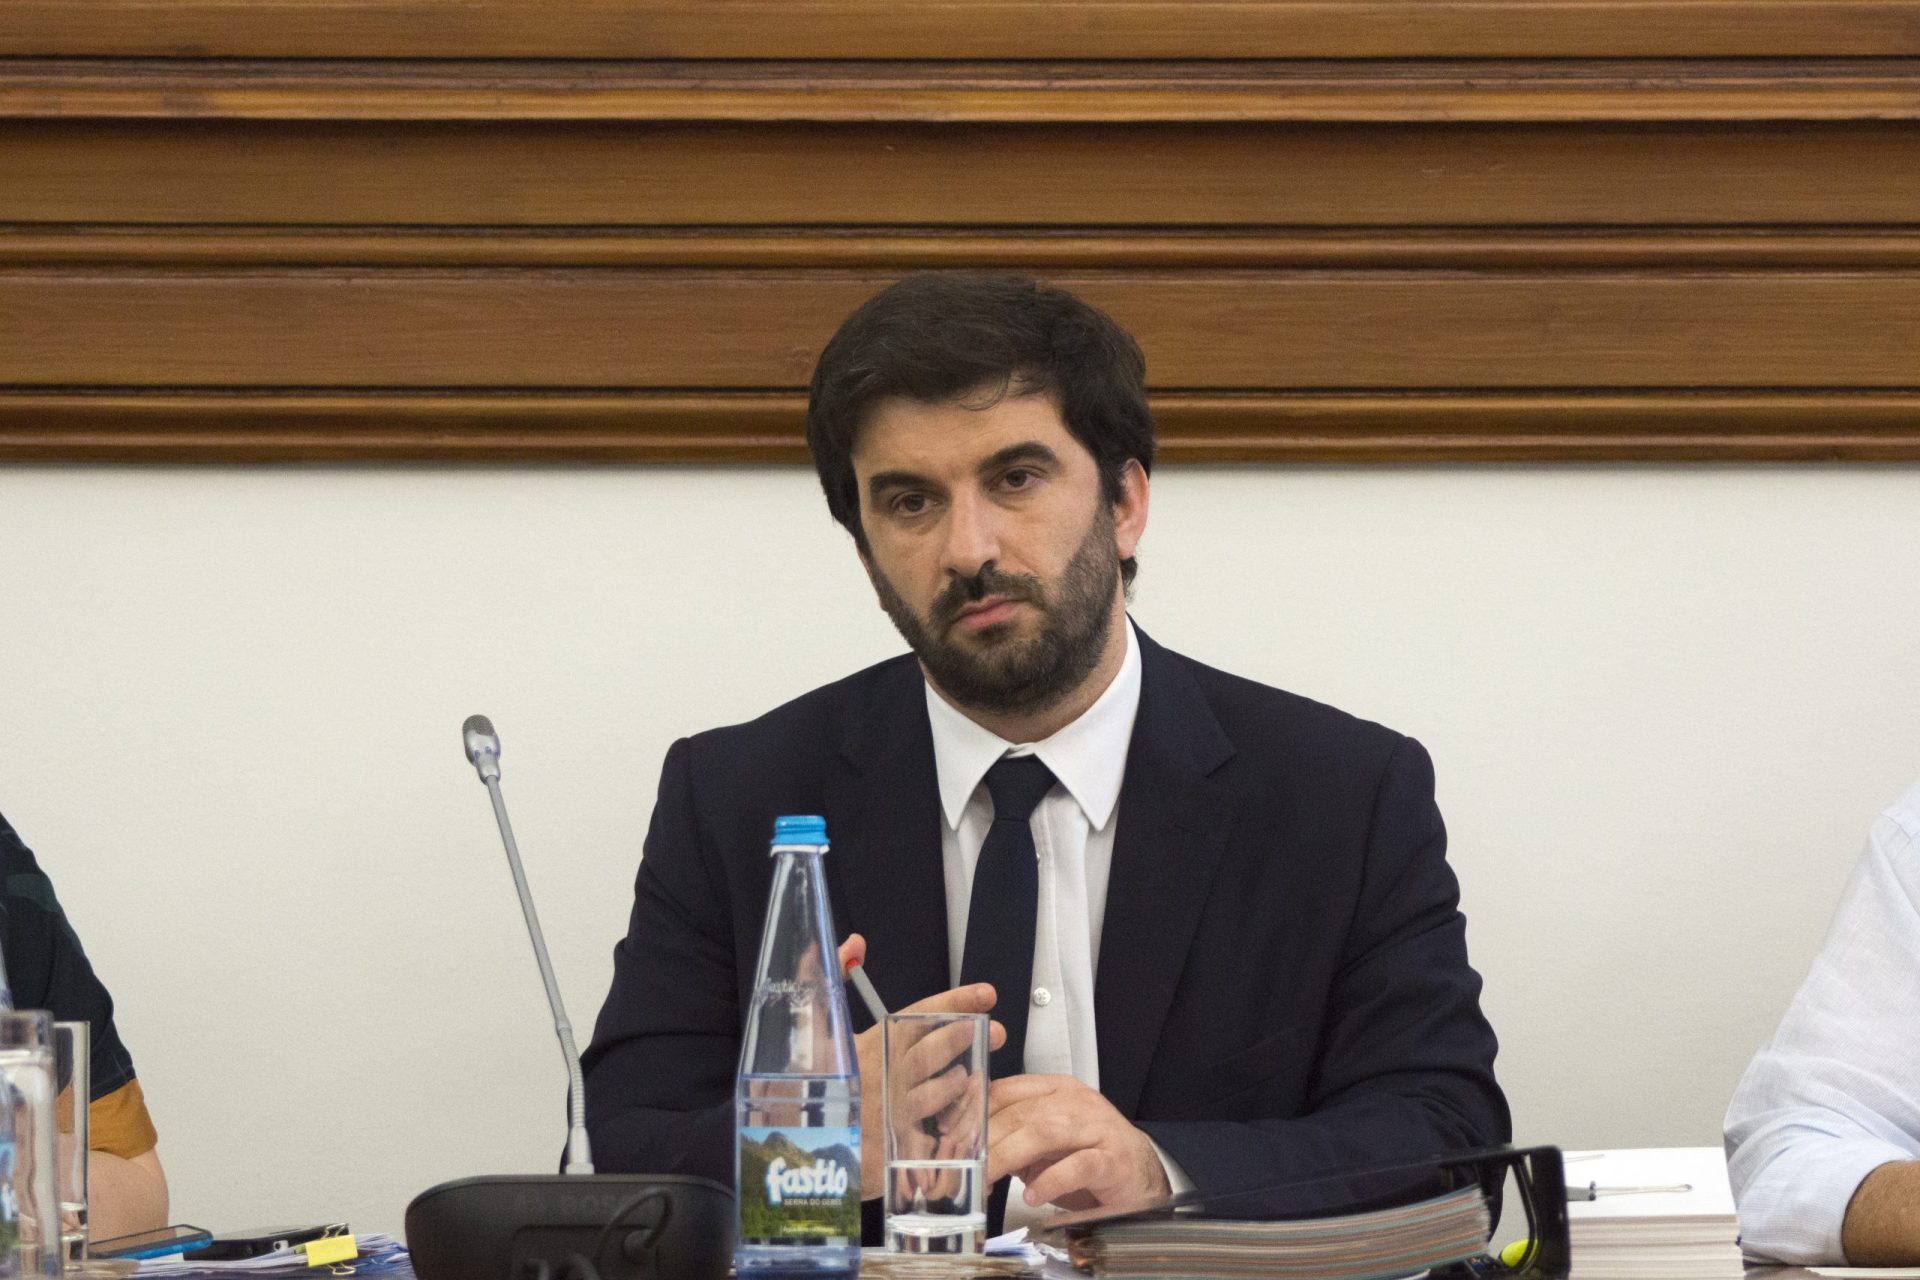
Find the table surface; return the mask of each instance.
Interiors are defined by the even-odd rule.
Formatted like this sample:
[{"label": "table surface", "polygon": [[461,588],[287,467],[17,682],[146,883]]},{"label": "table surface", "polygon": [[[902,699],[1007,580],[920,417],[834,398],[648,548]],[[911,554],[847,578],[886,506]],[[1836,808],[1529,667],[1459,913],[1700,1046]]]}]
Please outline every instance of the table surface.
[{"label": "table surface", "polygon": [[[1022,1274],[1022,1267],[1015,1259],[965,1259],[891,1254],[879,1249],[862,1250],[862,1280],[960,1280],[964,1277],[1008,1277]],[[1744,1280],[1822,1280],[1815,1273],[1801,1267],[1748,1267]],[[411,1266],[404,1263],[367,1273],[371,1280],[417,1280]],[[1672,1280],[1658,1269],[1650,1267],[1643,1273],[1636,1273],[1636,1280]],[[219,1276],[221,1280],[235,1280],[235,1273],[202,1272],[180,1280]],[[286,1278],[308,1273],[287,1272],[261,1273]],[[1580,1280],[1576,1261],[1572,1280]],[[669,1275],[660,1280],[678,1280]]]}]

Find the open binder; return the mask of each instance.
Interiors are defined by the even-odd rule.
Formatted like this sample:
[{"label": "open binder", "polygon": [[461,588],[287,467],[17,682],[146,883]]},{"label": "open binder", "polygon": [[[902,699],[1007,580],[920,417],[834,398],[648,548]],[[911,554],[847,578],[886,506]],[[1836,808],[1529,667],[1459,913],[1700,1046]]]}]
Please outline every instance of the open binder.
[{"label": "open binder", "polygon": [[[1113,1206],[1056,1216],[1041,1224],[1035,1239],[1064,1250],[1079,1267],[1112,1280],[1171,1275],[1241,1277],[1251,1280],[1370,1280],[1427,1271],[1444,1280],[1565,1280],[1570,1262],[1564,1169],[1558,1147],[1487,1148],[1232,1192],[1191,1193],[1128,1206]],[[1526,1224],[1525,1242],[1510,1264],[1485,1253],[1508,1184]]]}]

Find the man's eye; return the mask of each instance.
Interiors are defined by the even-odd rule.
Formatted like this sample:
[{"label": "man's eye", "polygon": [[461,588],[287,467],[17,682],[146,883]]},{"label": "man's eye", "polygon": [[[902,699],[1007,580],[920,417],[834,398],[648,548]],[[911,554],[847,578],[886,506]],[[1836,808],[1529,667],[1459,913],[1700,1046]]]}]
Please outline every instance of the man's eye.
[{"label": "man's eye", "polygon": [[1029,487],[1035,478],[1035,474],[1031,470],[1021,469],[1015,469],[1006,473],[1003,478],[1003,484],[1010,488],[1017,489]]},{"label": "man's eye", "polygon": [[924,494],[905,494],[896,498],[892,505],[894,513],[900,515],[915,515],[925,510],[927,506],[927,500]]}]

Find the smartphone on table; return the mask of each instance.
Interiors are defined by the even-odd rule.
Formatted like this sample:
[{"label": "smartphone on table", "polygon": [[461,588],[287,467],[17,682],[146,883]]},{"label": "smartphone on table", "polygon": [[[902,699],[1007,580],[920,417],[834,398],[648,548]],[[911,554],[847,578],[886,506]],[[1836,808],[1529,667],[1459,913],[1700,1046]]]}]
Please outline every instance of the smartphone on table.
[{"label": "smartphone on table", "polygon": [[190,1248],[190,1261],[232,1261],[261,1256],[327,1237],[347,1233],[347,1223],[332,1223],[318,1225],[266,1228],[217,1235],[208,1242]]},{"label": "smartphone on table", "polygon": [[201,1247],[211,1240],[211,1234],[202,1228],[184,1224],[175,1224],[154,1230],[130,1234],[95,1242],[88,1248],[89,1255],[95,1258],[133,1260],[168,1256]]}]

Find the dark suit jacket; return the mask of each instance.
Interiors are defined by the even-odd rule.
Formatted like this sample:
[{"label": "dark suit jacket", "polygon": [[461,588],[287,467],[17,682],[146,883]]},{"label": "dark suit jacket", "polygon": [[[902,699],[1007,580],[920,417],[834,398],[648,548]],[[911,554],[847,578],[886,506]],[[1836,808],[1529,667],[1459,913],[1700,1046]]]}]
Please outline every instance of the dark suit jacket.
[{"label": "dark suit jacket", "polygon": [[[1344,1168],[1505,1142],[1511,1126],[1492,1070],[1496,1039],[1480,1011],[1427,754],[1416,741],[1326,706],[1214,670],[1141,637],[1142,693],[1123,783],[1094,997],[1102,1094],[1169,1152],[1203,1192],[1266,1185]],[[836,927],[868,938],[868,971],[889,1009],[949,988],[940,811],[922,673],[906,655],[821,688],[753,722],[679,740],[668,752],[637,882],[629,935],[616,947],[614,980],[585,1058],[588,1126],[602,1171],[685,1172],[732,1181],[732,1083],[770,885],[768,840],[775,815],[822,813],[832,845],[825,866]]]}]

